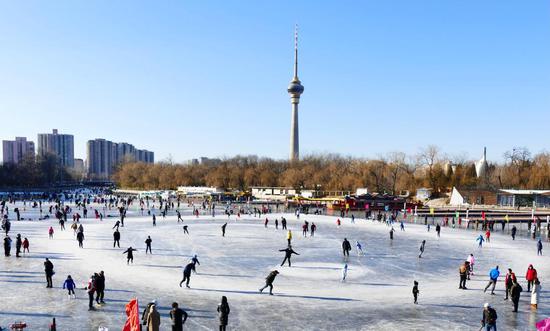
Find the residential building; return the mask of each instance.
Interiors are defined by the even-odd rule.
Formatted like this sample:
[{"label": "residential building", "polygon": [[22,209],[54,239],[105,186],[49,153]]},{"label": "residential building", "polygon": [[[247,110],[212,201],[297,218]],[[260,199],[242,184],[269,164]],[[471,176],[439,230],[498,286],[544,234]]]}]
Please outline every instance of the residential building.
[{"label": "residential building", "polygon": [[55,155],[59,160],[62,165],[67,167],[74,168],[74,136],[69,134],[59,134],[57,129],[53,129],[53,132],[51,133],[38,134],[38,155],[43,156],[50,154]]},{"label": "residential building", "polygon": [[116,165],[126,161],[132,161],[148,163],[154,163],[154,153],[147,150],[136,149],[132,144],[124,143],[115,143],[111,141],[103,139],[95,139],[87,142],[87,169],[88,177],[92,179],[109,179],[114,172]]},{"label": "residential building", "polygon": [[24,156],[28,154],[34,156],[35,152],[35,146],[33,141],[27,141],[26,137],[16,137],[14,141],[4,140],[3,143],[3,163],[12,163],[17,164],[22,160]]}]

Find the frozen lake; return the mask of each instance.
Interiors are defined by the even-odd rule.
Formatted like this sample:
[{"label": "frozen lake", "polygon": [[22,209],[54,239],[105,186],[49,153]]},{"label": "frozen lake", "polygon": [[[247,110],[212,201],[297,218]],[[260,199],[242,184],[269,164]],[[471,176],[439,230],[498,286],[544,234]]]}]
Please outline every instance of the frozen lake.
[{"label": "frozen lake", "polygon": [[[170,330],[168,313],[172,302],[177,301],[190,315],[184,328],[191,330],[218,330],[218,319],[216,309],[222,295],[227,296],[231,309],[228,330],[479,330],[483,303],[488,302],[497,310],[499,330],[534,330],[534,322],[550,316],[548,256],[536,257],[536,241],[523,237],[514,240],[499,232],[492,235],[490,243],[479,249],[474,239],[482,232],[443,228],[441,238],[437,238],[434,228],[429,233],[423,225],[406,224],[406,231],[401,232],[397,223],[393,242],[389,238],[389,228],[382,223],[357,218],[354,225],[349,218],[343,219],[341,228],[336,227],[336,216],[301,215],[300,220],[291,214],[268,214],[269,226],[264,228],[264,218],[225,216],[192,216],[190,207],[180,209],[191,234],[185,235],[173,212],[164,219],[157,215],[157,226],[153,228],[151,217],[139,215],[136,207],[131,207],[121,231],[121,248],[113,248],[112,229],[116,218],[104,218],[103,222],[90,218],[81,220],[85,230],[84,248],[79,248],[69,222],[62,232],[56,220],[40,221],[14,221],[13,205],[9,204],[12,223],[10,236],[14,241],[17,233],[29,239],[31,253],[17,260],[13,244],[11,257],[2,258],[0,264],[0,326],[5,327],[16,321],[25,321],[31,330],[46,330],[53,316],[57,318],[58,330],[96,330],[100,325],[119,331],[126,320],[124,306],[132,297],[139,297],[141,310],[147,302],[156,299],[160,306],[162,330]],[[105,305],[90,313],[87,309],[87,294],[83,288],[91,274],[101,270],[106,274]],[[504,301],[504,273],[512,267],[524,289],[517,314],[512,312],[511,301]],[[530,262],[538,270],[542,290],[538,312],[530,311],[530,298],[524,276]],[[277,250],[286,248],[286,231],[274,228],[274,219],[285,216],[294,235],[293,249],[302,255],[292,257],[293,267],[279,266],[285,254]],[[476,256],[475,275],[467,284],[468,290],[458,290],[458,267],[471,252]],[[195,253],[201,264],[192,276],[189,289],[179,287],[183,267]],[[489,270],[498,264],[502,273],[494,296],[483,293]],[[352,243],[347,281],[340,281],[343,262],[341,247],[344,236]],[[54,289],[46,289],[43,262],[47,256],[55,264]],[[258,292],[269,272],[276,269],[280,272],[274,283],[274,296]],[[61,284],[70,273],[79,288],[76,300],[69,300]],[[317,224],[315,237],[301,237],[301,226],[304,220]],[[129,245],[137,249],[133,265],[128,266],[123,252]],[[411,292],[414,279],[419,281],[419,304],[414,306]],[[153,255],[145,255],[145,240],[149,234],[152,239]],[[21,217],[38,219],[38,212],[27,207]],[[356,256],[355,240],[362,242],[365,256]],[[421,240],[427,241],[423,259],[417,258]],[[222,237],[220,226],[228,221],[226,237]],[[48,239],[48,229],[51,224],[55,230],[54,239]],[[114,208],[106,214],[118,215]],[[550,252],[545,242],[545,254]]]}]

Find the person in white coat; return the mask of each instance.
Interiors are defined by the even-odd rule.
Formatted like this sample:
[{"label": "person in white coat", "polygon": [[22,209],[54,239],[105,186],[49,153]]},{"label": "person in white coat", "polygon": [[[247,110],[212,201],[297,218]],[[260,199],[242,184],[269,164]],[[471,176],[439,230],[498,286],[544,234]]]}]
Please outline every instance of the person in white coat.
[{"label": "person in white coat", "polygon": [[533,309],[537,309],[539,299],[541,288],[540,281],[536,278],[532,287],[531,292],[531,308]]}]

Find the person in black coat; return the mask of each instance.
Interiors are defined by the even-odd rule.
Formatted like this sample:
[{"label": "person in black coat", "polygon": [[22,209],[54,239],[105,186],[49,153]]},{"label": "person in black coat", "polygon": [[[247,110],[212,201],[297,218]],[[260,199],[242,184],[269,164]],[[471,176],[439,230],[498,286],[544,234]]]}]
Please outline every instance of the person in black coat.
[{"label": "person in black coat", "polygon": [[51,288],[53,287],[52,282],[52,277],[54,274],[54,266],[52,262],[47,258],[46,258],[44,263],[46,279],[47,281],[47,288]]},{"label": "person in black coat", "polygon": [[78,232],[76,237],[79,244],[79,247],[82,248],[83,248],[84,233],[82,232]]},{"label": "person in black coat", "polygon": [[347,238],[344,238],[344,240],[342,244],[343,254],[345,258],[345,256],[349,257],[349,253],[351,250],[351,245]]},{"label": "person in black coat", "polygon": [[127,250],[123,252],[123,254],[127,254],[127,264],[131,263],[130,262],[130,260],[133,264],[133,252],[138,250],[136,249],[134,249],[130,246]]},{"label": "person in black coat", "polygon": [[114,249],[117,245],[119,249],[120,247],[120,239],[121,235],[117,228],[113,234],[113,240],[114,238],[113,247]]},{"label": "person in black coat", "polygon": [[265,288],[269,287],[270,289],[270,295],[273,295],[272,290],[273,292],[273,282],[276,277],[279,273],[277,270],[275,270],[271,272],[270,273],[266,278],[265,281],[265,286],[259,289],[259,292],[262,293]]},{"label": "person in black coat", "polygon": [[100,271],[100,272],[96,277],[95,281],[96,293],[96,301],[98,304],[101,303],[103,304],[104,302],[105,280],[105,278],[104,271]]},{"label": "person in black coat", "polygon": [[174,302],[172,304],[172,308],[170,312],[170,316],[172,328],[172,331],[181,331],[183,330],[183,326],[185,323],[188,317],[188,315],[183,309],[179,308],[178,303]]},{"label": "person in black coat", "polygon": [[150,236],[147,236],[149,237],[145,240],[146,246],[146,255],[148,250],[150,254],[152,254],[151,247],[152,240]]},{"label": "person in black coat", "polygon": [[11,245],[12,241],[10,237],[7,234],[4,239],[4,246],[5,256],[7,257],[11,255]]},{"label": "person in black coat", "polygon": [[22,243],[21,235],[19,234],[17,234],[16,239],[16,257],[20,257],[20,255]]},{"label": "person in black coat", "polygon": [[195,265],[192,261],[185,266],[183,273],[183,278],[179,285],[181,287],[184,282],[186,282],[186,287],[189,288],[190,288],[189,284],[191,275],[191,272],[195,269]]},{"label": "person in black coat", "polygon": [[285,252],[285,257],[281,264],[282,267],[287,260],[288,260],[288,266],[291,267],[291,258],[292,254],[300,255],[299,253],[295,252],[292,248],[292,246],[288,246],[288,248],[279,250],[281,252]]},{"label": "person in black coat", "polygon": [[228,316],[230,312],[230,308],[227,301],[227,297],[222,295],[222,299],[220,305],[218,305],[217,309],[219,316],[219,323],[220,321],[219,331],[225,331],[228,324]]},{"label": "person in black coat", "polygon": [[518,310],[518,305],[520,297],[520,293],[521,293],[523,289],[522,288],[517,281],[517,279],[513,279],[514,282],[511,288],[510,289],[510,296],[514,306],[514,308],[513,312],[517,312]]}]

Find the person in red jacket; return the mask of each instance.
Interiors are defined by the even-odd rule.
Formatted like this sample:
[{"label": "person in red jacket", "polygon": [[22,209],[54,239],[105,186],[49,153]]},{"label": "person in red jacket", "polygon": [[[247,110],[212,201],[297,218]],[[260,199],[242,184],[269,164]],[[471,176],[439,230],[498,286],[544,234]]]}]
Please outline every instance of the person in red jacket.
[{"label": "person in red jacket", "polygon": [[527,270],[526,275],[525,277],[528,283],[528,289],[527,291],[529,292],[531,288],[531,284],[532,286],[534,282],[537,277],[537,272],[534,268],[532,264],[530,264]]},{"label": "person in red jacket", "polygon": [[491,234],[490,230],[487,230],[485,235],[486,237],[486,242],[488,243],[490,242],[490,238]]}]

